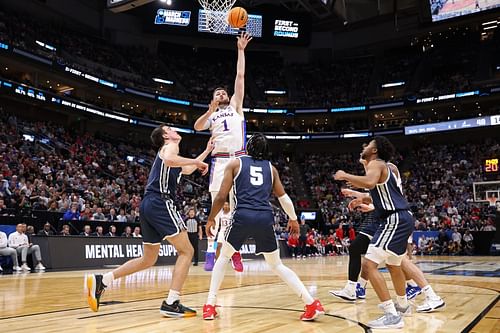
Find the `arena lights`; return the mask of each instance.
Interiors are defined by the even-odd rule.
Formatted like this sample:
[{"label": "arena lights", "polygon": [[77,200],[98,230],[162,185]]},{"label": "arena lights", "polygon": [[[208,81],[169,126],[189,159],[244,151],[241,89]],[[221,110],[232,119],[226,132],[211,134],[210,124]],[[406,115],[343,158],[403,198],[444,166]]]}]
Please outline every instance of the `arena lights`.
[{"label": "arena lights", "polygon": [[162,101],[170,103],[182,105],[189,106],[191,102],[177,99],[160,96],[157,96],[157,99],[160,101]]},{"label": "arena lights", "polygon": [[358,111],[362,111],[366,110],[366,106],[355,106],[353,107],[349,107],[333,108],[329,111],[334,112],[345,112]]},{"label": "arena lights", "polygon": [[174,83],[173,81],[169,80],[167,80],[159,78],[153,78],[152,80],[159,83],[165,83],[163,84],[173,85]]},{"label": "arena lights", "polygon": [[405,81],[402,81],[398,82],[390,83],[386,83],[380,86],[383,88],[386,88],[402,86],[405,85]]},{"label": "arena lights", "polygon": [[284,90],[266,90],[264,93],[268,95],[285,95],[287,92]]},{"label": "arena lights", "polygon": [[46,43],[42,42],[38,40],[36,40],[36,44],[49,50],[55,52],[57,50],[56,47],[54,47]]},{"label": "arena lights", "polygon": [[1,43],[0,41],[0,49],[8,50],[9,49],[9,45],[4,43]]}]

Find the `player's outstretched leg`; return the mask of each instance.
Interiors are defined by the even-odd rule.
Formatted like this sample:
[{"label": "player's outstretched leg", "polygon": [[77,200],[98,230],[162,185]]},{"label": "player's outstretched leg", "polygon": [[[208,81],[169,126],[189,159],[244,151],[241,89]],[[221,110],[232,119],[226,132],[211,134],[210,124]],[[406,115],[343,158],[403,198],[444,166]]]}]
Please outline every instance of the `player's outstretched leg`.
[{"label": "player's outstretched leg", "polygon": [[[401,267],[407,279],[413,279],[420,290],[424,293],[425,297],[424,303],[417,307],[416,312],[432,312],[439,309],[444,309],[445,305],[444,300],[435,293],[433,289],[425,278],[423,273],[412,261],[407,258],[404,258],[401,263]],[[408,295],[408,289],[407,292]]]},{"label": "player's outstretched leg", "polygon": [[160,244],[144,244],[144,252],[142,257],[130,260],[113,271],[103,275],[97,274],[90,274],[86,276],[87,298],[88,306],[92,311],[96,312],[99,310],[100,300],[106,288],[110,286],[114,279],[126,276],[153,266],[157,260]]},{"label": "player's outstretched leg", "polygon": [[315,319],[324,314],[325,310],[319,300],[314,300],[313,298],[307,290],[302,282],[296,274],[290,269],[282,264],[282,262],[279,256],[279,249],[269,253],[263,253],[266,261],[274,273],[278,275],[303,301],[305,304],[305,312],[300,317],[301,320],[306,321],[310,321]]},{"label": "player's outstretched leg", "polygon": [[[369,322],[368,325],[372,328],[386,329],[393,328],[404,328],[404,322],[402,317],[397,311],[394,303],[391,298],[384,278],[378,270],[378,259],[382,262],[384,258],[378,258],[375,251],[375,253],[370,257],[364,259],[362,266],[363,271],[367,273],[370,282],[381,302],[379,306],[383,311],[384,315],[377,319]],[[366,256],[370,256],[369,252]],[[368,251],[370,252],[370,247]],[[404,283],[403,288],[404,290]]]},{"label": "player's outstretched leg", "polygon": [[233,247],[229,243],[225,242],[220,250],[220,254],[213,268],[207,302],[203,307],[203,320],[213,320],[218,315],[216,311],[216,300],[218,291],[223,280],[227,264],[232,254],[235,252]]},{"label": "player's outstretched leg", "polygon": [[167,298],[161,303],[160,312],[163,316],[175,318],[190,317],[196,316],[196,311],[190,308],[185,306],[180,303],[180,292],[187,277],[190,268],[194,250],[190,242],[186,231],[183,231],[175,236],[166,238],[172,244],[177,251],[178,255],[174,268],[171,286]]}]

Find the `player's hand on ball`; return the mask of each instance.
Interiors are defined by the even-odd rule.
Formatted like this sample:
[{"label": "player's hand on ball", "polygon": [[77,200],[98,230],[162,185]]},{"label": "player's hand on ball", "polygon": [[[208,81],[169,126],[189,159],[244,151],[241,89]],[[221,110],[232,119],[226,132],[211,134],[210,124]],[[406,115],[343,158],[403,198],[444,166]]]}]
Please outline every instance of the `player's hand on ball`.
[{"label": "player's hand on ball", "polygon": [[287,229],[289,232],[289,236],[291,236],[298,235],[300,230],[299,225],[297,220],[291,220],[291,218],[288,222]]},{"label": "player's hand on ball", "polygon": [[203,174],[201,175],[206,175],[209,169],[208,164],[201,161],[198,161],[197,166],[198,170]]},{"label": "player's hand on ball", "polygon": [[237,41],[238,49],[240,50],[244,50],[248,44],[252,39],[251,35],[250,34],[246,32],[241,32],[243,33],[239,36],[237,36]]},{"label": "player's hand on ball", "polygon": [[215,234],[214,236],[213,232],[215,225],[215,220],[212,220],[208,219],[206,224],[205,226],[205,230],[207,237],[215,237]]},{"label": "player's hand on ball", "polygon": [[347,174],[343,170],[339,170],[335,173],[334,178],[336,180],[345,180],[345,178]]}]

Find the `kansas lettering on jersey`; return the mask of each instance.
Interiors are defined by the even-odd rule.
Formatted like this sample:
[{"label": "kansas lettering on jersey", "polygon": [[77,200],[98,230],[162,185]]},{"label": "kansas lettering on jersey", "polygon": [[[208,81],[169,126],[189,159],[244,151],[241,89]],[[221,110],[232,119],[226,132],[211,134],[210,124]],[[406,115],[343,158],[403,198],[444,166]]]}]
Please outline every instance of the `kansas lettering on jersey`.
[{"label": "kansas lettering on jersey", "polygon": [[166,166],[160,157],[158,152],[151,168],[149,176],[147,186],[146,184],[145,194],[151,193],[171,195],[171,197],[175,196],[177,185],[181,179],[182,173],[181,174],[182,168],[177,167],[175,168]]},{"label": "kansas lettering on jersey", "polygon": [[394,211],[403,210],[409,210],[409,205],[407,201],[404,197],[395,175],[393,173],[389,167],[387,167],[388,175],[387,180],[383,183],[377,184],[374,188],[370,190],[370,194],[372,198],[375,209],[375,214],[383,218],[389,215]]},{"label": "kansas lettering on jersey", "polygon": [[246,130],[245,118],[239,114],[231,105],[230,105],[225,108],[220,108],[209,117],[209,128],[213,137],[215,137],[214,143],[215,147],[212,155],[216,156],[220,153],[244,154],[245,150]]},{"label": "kansas lettering on jersey", "polygon": [[256,160],[248,156],[243,156],[239,158],[240,162],[240,169],[233,182],[233,189],[236,203],[235,208],[243,208],[255,210],[272,210],[270,203],[270,199],[273,187],[273,179],[271,163],[266,160]]}]

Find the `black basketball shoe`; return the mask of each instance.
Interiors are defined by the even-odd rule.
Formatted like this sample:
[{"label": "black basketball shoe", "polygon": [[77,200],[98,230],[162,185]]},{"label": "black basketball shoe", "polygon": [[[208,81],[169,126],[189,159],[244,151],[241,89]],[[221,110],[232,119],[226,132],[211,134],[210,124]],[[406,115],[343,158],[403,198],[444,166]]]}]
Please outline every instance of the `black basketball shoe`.
[{"label": "black basketball shoe", "polygon": [[106,287],[102,281],[103,276],[96,274],[92,274],[87,276],[87,282],[86,280],[87,285],[88,293],[87,299],[89,307],[92,311],[97,312],[99,308],[100,298],[104,292]]},{"label": "black basketball shoe", "polygon": [[196,316],[196,311],[180,304],[179,300],[175,301],[172,305],[168,305],[164,299],[161,306],[160,311],[160,313],[163,315],[167,317],[176,318],[188,317],[192,317]]}]

